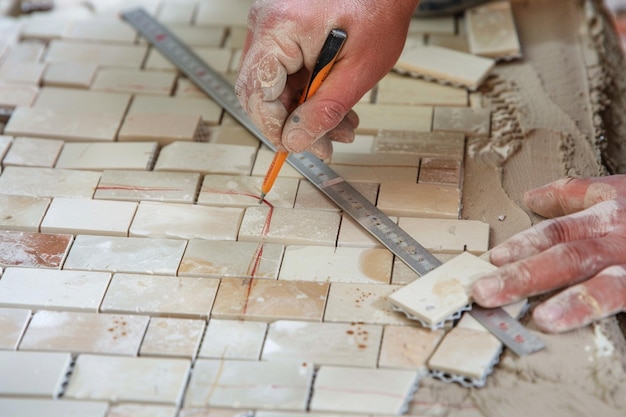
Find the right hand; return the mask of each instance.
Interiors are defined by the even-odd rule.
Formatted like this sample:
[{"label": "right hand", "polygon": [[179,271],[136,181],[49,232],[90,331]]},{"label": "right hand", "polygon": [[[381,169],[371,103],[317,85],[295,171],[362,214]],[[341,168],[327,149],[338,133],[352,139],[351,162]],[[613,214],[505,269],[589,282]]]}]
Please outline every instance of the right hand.
[{"label": "right hand", "polygon": [[[309,150],[324,160],[332,154],[331,140],[350,143],[354,138],[354,130],[358,124],[358,117],[351,109],[376,83],[390,71],[402,51],[411,17],[418,0],[256,0],[249,13],[248,31],[235,91],[244,109],[266,137],[280,149],[295,152]],[[328,33],[336,27],[345,30],[349,36],[332,70],[315,95],[298,107],[297,102]]]}]

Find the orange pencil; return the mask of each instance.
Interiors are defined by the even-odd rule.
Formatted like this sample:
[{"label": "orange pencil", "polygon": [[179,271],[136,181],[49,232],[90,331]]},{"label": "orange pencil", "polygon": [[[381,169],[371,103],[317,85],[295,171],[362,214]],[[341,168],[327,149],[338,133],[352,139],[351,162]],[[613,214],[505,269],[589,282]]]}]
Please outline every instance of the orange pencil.
[{"label": "orange pencil", "polygon": [[[317,61],[313,70],[308,84],[300,98],[299,104],[303,103],[311,96],[315,93],[330,71],[347,37],[347,33],[340,29],[333,29],[329,34],[323,46]],[[259,200],[259,204],[263,203],[264,198],[270,191],[289,153],[285,151],[277,151],[269,167],[261,187],[262,192]]]}]

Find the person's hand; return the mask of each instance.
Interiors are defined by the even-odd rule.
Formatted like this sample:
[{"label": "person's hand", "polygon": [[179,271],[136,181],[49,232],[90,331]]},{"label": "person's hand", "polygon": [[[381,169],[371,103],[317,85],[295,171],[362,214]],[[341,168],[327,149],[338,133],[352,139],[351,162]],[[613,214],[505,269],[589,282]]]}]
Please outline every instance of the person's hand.
[{"label": "person's hand", "polygon": [[[332,152],[331,140],[350,143],[354,138],[354,130],[358,124],[358,117],[351,109],[394,65],[403,48],[411,16],[417,4],[417,0],[256,0],[249,13],[247,35],[235,91],[244,109],[266,137],[280,149],[295,152],[309,150],[321,158],[328,158]],[[336,27],[347,31],[347,39],[332,70],[315,95],[298,107],[297,102],[328,33]]]},{"label": "person's hand", "polygon": [[533,312],[533,319],[540,329],[547,332],[561,332],[583,326],[593,321],[626,310],[626,174],[605,177],[584,179],[563,179],[525,193],[524,203],[533,211],[545,217],[552,218],[514,236],[491,250],[490,259],[493,264],[500,267],[490,275],[479,280],[472,286],[472,296],[477,303],[485,307],[496,307],[530,296],[565,287],[569,287],[536,307]]}]

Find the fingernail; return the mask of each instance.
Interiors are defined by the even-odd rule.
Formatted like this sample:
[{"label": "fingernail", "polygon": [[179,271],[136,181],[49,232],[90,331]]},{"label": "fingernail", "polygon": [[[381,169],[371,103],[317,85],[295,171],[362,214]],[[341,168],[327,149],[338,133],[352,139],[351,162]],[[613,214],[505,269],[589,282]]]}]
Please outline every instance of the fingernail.
[{"label": "fingernail", "polygon": [[482,302],[487,301],[491,298],[499,294],[503,287],[501,279],[494,277],[487,277],[479,280],[473,285],[472,292],[473,295],[476,300]]},{"label": "fingernail", "polygon": [[307,149],[312,144],[313,139],[305,130],[301,129],[291,129],[287,135],[285,144],[287,149],[292,152],[301,152]]},{"label": "fingernail", "polygon": [[555,322],[559,320],[563,317],[565,312],[563,307],[561,305],[554,303],[547,303],[537,307],[534,312],[533,316],[536,321],[543,326],[547,326],[551,328],[555,327]]},{"label": "fingernail", "polygon": [[490,254],[490,261],[496,265],[500,265],[504,263],[508,263],[511,257],[511,253],[509,249],[505,247],[501,246],[493,248]]}]

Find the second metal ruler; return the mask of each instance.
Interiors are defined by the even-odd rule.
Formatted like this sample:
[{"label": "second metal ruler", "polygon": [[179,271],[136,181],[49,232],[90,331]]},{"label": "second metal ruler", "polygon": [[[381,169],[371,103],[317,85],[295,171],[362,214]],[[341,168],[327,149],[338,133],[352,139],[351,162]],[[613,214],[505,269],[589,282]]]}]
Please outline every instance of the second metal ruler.
[{"label": "second metal ruler", "polygon": [[[422,275],[441,265],[440,261],[408,234],[322,161],[308,151],[297,154],[291,154],[286,161],[318,188],[338,206],[400,259],[417,274]],[[252,134],[271,149],[275,151],[276,147],[267,139],[250,119],[240,103],[230,82],[208,65],[164,26],[139,7],[123,13],[121,17],[130,24],[197,86],[217,103]]]}]

